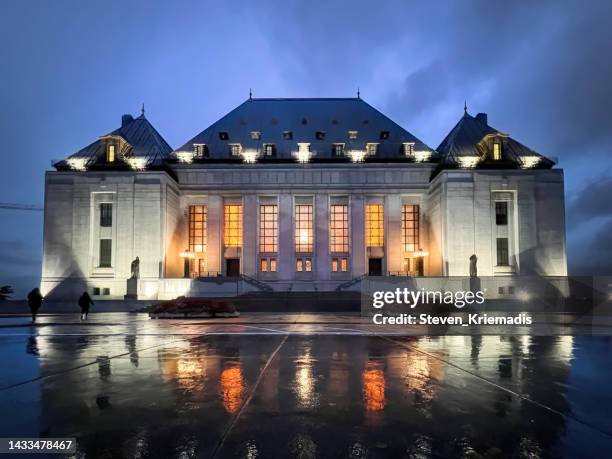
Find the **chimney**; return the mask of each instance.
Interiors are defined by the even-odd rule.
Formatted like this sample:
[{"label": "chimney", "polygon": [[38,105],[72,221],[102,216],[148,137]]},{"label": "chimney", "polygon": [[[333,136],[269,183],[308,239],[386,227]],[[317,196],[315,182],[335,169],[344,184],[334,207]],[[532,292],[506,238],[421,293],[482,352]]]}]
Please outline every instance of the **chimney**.
[{"label": "chimney", "polygon": [[123,127],[133,121],[133,119],[132,115],[128,114],[124,114],[121,118],[121,127]]},{"label": "chimney", "polygon": [[485,125],[489,124],[488,123],[488,118],[486,113],[478,113],[475,118],[481,123]]}]

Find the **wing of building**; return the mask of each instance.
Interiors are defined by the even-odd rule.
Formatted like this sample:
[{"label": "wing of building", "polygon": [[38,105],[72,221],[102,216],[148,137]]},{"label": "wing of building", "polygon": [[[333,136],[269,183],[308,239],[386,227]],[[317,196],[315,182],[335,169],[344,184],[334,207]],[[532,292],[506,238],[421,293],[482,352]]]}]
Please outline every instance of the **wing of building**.
[{"label": "wing of building", "polygon": [[485,113],[473,117],[466,112],[435,151],[360,98],[249,99],[174,151],[144,116],[123,115],[120,127],[60,162],[46,176],[44,246],[42,290],[48,297],[72,297],[86,289],[97,298],[173,298],[180,295],[215,295],[247,290],[317,291],[353,289],[364,276],[404,276],[431,281],[472,275],[508,278],[521,275],[566,276],[563,173],[554,162],[488,125]]}]

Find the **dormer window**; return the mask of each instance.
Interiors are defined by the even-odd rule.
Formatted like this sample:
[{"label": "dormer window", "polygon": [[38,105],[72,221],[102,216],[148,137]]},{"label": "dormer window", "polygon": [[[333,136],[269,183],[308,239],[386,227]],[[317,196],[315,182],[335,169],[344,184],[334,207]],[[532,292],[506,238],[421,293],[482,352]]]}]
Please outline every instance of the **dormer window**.
[{"label": "dormer window", "polygon": [[268,158],[277,156],[276,155],[276,148],[274,144],[265,144],[263,149],[264,157],[268,157]]},{"label": "dormer window", "polygon": [[319,140],[324,140],[325,138],[325,132],[321,131],[317,131],[316,134],[316,139]]},{"label": "dormer window", "polygon": [[344,156],[344,144],[342,143],[335,143],[334,145],[333,143],[332,150],[333,154],[335,157],[339,157]]},{"label": "dormer window", "polygon": [[495,141],[493,144],[493,159],[496,160],[496,161],[501,160],[501,144],[499,141]]},{"label": "dormer window", "polygon": [[377,154],[378,143],[367,143],[366,146],[366,154],[369,156],[373,156]]},{"label": "dormer window", "polygon": [[229,144],[231,156],[241,156],[242,152],[242,148],[241,144]]},{"label": "dormer window", "polygon": [[351,131],[348,131],[348,136],[349,140],[356,140],[358,136],[358,131],[353,130],[349,130]]},{"label": "dormer window", "polygon": [[219,131],[219,138],[220,140],[225,141],[229,140],[229,133],[225,131],[221,131],[220,133]]},{"label": "dormer window", "polygon": [[291,140],[293,139],[293,135],[292,131],[284,131],[283,134],[283,139],[286,140]]},{"label": "dormer window", "polygon": [[205,158],[209,156],[208,148],[206,144],[194,144],[194,157],[199,158]]},{"label": "dormer window", "polygon": [[381,131],[379,136],[380,140],[384,140],[388,139],[390,134],[389,131]]},{"label": "dormer window", "polygon": [[260,140],[261,138],[261,132],[259,131],[251,131],[250,136],[252,140]]},{"label": "dormer window", "polygon": [[107,162],[114,162],[115,160],[115,145],[113,144],[109,144],[107,148]]},{"label": "dormer window", "polygon": [[403,144],[404,152],[404,153],[406,157],[413,157],[414,155],[414,146],[415,146],[414,142],[407,142]]}]

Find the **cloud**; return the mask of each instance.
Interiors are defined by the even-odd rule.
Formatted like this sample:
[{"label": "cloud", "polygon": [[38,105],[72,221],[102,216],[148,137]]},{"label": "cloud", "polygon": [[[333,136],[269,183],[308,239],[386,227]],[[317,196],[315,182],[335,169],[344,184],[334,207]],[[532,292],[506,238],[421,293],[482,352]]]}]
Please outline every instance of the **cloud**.
[{"label": "cloud", "polygon": [[588,184],[568,203],[568,215],[573,222],[577,225],[599,218],[612,218],[612,177],[606,176]]}]

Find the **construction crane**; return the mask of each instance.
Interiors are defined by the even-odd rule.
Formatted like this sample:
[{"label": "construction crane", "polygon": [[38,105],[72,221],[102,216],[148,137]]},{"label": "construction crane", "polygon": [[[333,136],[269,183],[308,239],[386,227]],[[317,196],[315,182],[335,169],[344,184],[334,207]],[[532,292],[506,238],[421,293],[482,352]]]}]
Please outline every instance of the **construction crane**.
[{"label": "construction crane", "polygon": [[27,211],[44,211],[43,207],[39,205],[25,204],[10,203],[0,202],[0,209],[24,210]]}]

